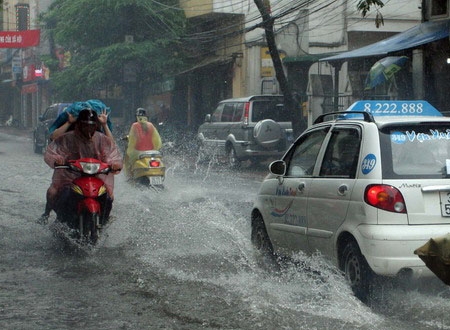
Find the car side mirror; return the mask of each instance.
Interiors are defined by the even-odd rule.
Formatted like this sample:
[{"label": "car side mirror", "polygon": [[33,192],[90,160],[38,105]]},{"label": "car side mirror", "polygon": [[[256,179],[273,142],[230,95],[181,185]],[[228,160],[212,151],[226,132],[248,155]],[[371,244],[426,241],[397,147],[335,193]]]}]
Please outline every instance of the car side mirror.
[{"label": "car side mirror", "polygon": [[38,119],[40,120],[38,121],[43,121],[44,119],[43,115],[39,115]]},{"label": "car side mirror", "polygon": [[277,160],[270,163],[269,168],[269,170],[272,174],[280,176],[284,176],[286,172],[286,165],[285,161],[281,160]]},{"label": "car side mirror", "polygon": [[211,122],[211,114],[207,114],[205,117],[205,120],[203,121],[207,122]]}]

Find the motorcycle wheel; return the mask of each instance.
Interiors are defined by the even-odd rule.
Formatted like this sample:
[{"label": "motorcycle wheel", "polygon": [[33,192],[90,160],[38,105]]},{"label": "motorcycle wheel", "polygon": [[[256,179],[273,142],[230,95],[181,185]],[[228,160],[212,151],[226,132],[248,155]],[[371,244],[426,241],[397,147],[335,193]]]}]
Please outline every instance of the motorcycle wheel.
[{"label": "motorcycle wheel", "polygon": [[85,213],[80,215],[79,222],[80,238],[86,243],[94,245],[97,243],[99,235],[99,226],[100,220],[98,214]]},{"label": "motorcycle wheel", "polygon": [[138,184],[145,186],[149,186],[150,184],[149,178],[145,176],[141,177],[140,176],[137,180]]}]

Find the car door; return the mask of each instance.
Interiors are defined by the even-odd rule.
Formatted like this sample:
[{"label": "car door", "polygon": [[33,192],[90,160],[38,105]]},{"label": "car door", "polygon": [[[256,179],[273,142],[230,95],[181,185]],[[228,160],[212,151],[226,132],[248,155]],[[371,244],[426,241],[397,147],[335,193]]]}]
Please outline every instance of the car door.
[{"label": "car door", "polygon": [[216,131],[217,146],[222,153],[226,152],[225,151],[225,145],[228,135],[230,134],[230,130],[233,123],[232,123],[235,106],[235,102],[226,102],[224,104],[221,117],[220,122],[216,123],[217,130]]},{"label": "car door", "polygon": [[307,228],[307,198],[309,191],[314,168],[329,126],[325,126],[302,135],[290,149],[283,159],[286,163],[286,173],[276,181],[276,187],[273,188],[274,197],[269,202],[270,206],[269,215],[270,219],[269,234],[275,248],[287,254],[298,251],[307,249],[307,240],[306,236]]},{"label": "car door", "polygon": [[310,184],[307,206],[307,211],[308,227],[307,231],[309,252],[319,251],[325,255],[333,255],[333,239],[336,232],[346,218],[347,211],[355,182],[361,143],[361,131],[359,127],[355,125],[337,125],[332,128],[328,141],[321,165],[318,172]]},{"label": "car door", "polygon": [[212,114],[210,121],[206,121],[200,126],[199,131],[199,135],[201,135],[202,142],[204,146],[208,152],[215,152],[217,148],[218,144],[218,136],[217,131],[221,120],[224,104],[222,103],[217,106],[217,107]]},{"label": "car door", "polygon": [[236,102],[234,108],[234,110],[229,132],[234,139],[237,143],[242,142],[248,141],[248,137],[246,135],[246,130],[244,130],[242,121],[243,119],[245,102]]}]

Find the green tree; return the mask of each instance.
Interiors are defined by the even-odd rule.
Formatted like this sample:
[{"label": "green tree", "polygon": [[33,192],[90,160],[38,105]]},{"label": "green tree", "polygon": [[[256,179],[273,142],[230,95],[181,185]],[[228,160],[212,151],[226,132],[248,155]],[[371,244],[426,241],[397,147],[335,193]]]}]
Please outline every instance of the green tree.
[{"label": "green tree", "polygon": [[384,5],[383,1],[379,0],[361,0],[357,3],[357,7],[358,11],[360,11],[362,16],[365,17],[372,7],[375,7],[376,13],[375,21],[375,25],[378,29],[380,25],[384,25],[384,20],[379,8],[382,8]]},{"label": "green tree", "polygon": [[[58,61],[50,61],[54,66],[50,68],[54,92],[61,99],[84,99],[92,95],[92,91],[133,82],[138,91],[142,85],[162,80],[182,64],[179,37],[184,31],[185,21],[184,12],[179,9],[177,0],[150,1],[146,0],[56,0],[42,18],[46,26],[47,36],[53,48],[61,47],[70,53],[70,64],[61,71],[56,67]],[[132,68],[125,75],[126,68]]]}]

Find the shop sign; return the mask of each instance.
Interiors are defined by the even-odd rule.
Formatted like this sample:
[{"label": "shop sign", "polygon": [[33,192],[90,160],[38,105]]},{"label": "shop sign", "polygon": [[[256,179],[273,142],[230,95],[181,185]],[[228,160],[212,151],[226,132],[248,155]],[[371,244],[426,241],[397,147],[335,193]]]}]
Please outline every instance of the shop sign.
[{"label": "shop sign", "polygon": [[0,31],[0,48],[24,48],[29,47],[38,46],[40,42],[40,30],[24,30],[20,31]]}]

